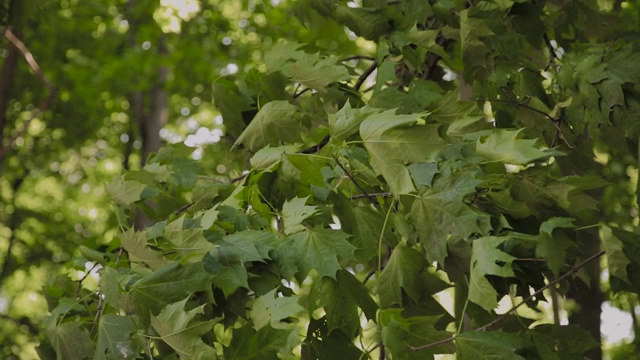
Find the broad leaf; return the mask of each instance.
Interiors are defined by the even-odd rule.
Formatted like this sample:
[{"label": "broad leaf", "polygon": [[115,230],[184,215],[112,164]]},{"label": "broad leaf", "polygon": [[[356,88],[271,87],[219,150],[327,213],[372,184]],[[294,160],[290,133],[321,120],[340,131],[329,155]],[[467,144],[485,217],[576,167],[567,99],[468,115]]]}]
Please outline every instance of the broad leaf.
[{"label": "broad leaf", "polygon": [[507,164],[524,165],[536,160],[544,159],[561,154],[560,152],[548,150],[544,151],[535,146],[537,140],[518,139],[517,137],[522,130],[496,129],[488,136],[478,139],[476,147],[477,153],[489,161],[497,161]]},{"label": "broad leaf", "polygon": [[471,208],[464,202],[464,198],[467,194],[472,193],[480,182],[476,180],[473,173],[465,173],[464,175],[450,176],[444,176],[439,178],[432,187],[422,189],[416,197],[404,197],[404,201],[408,202],[409,210],[408,216],[416,228],[419,239],[427,253],[427,259],[431,262],[436,261],[441,264],[447,255],[446,244],[448,240],[465,238],[472,234],[482,234],[483,232],[479,226],[483,222],[487,222],[487,216]]},{"label": "broad leaf", "polygon": [[224,348],[225,359],[244,360],[252,360],[256,359],[271,360],[279,360],[278,353],[287,343],[287,339],[292,330],[279,330],[266,326],[257,331],[249,323],[238,329],[234,329],[230,345]]},{"label": "broad leaf", "polygon": [[273,255],[281,266],[290,269],[294,269],[298,279],[303,279],[312,269],[316,270],[319,276],[327,276],[335,278],[336,272],[342,268],[339,262],[339,257],[346,259],[353,259],[353,253],[356,248],[347,241],[348,235],[341,231],[337,230],[325,229],[316,227],[294,234],[280,244]]},{"label": "broad leaf", "polygon": [[388,110],[381,113],[368,116],[360,125],[360,133],[365,146],[371,157],[371,163],[374,169],[386,179],[393,194],[408,194],[416,190],[409,171],[405,165],[418,162],[429,162],[434,160],[436,155],[447,145],[438,135],[438,125],[418,125],[417,120],[426,114],[395,115],[395,110]]},{"label": "broad leaf", "polygon": [[215,349],[205,344],[200,337],[211,330],[216,320],[202,321],[198,321],[194,319],[196,315],[204,313],[204,305],[185,311],[185,306],[189,298],[185,298],[184,300],[168,305],[160,312],[158,316],[151,316],[151,324],[153,328],[159,335],[161,340],[170,346],[183,358],[207,360],[217,358]]},{"label": "broad leaf", "polygon": [[388,308],[394,305],[402,305],[402,292],[407,293],[412,299],[417,300],[423,288],[424,284],[422,280],[423,272],[428,266],[426,259],[417,251],[409,247],[404,242],[394,248],[393,252],[381,274],[378,283],[377,292],[380,297],[381,308]]},{"label": "broad leaf", "polygon": [[210,289],[212,278],[203,268],[202,264],[196,263],[184,265],[174,262],[157,270],[142,278],[131,287],[127,296],[127,304],[129,311],[135,310],[143,323],[147,323],[149,313],[158,313],[168,304],[178,301],[195,292]]},{"label": "broad leaf", "polygon": [[137,357],[137,353],[133,348],[131,338],[131,334],[137,330],[136,324],[132,318],[128,316],[123,316],[107,314],[100,317],[98,328],[98,336],[96,346],[96,351],[93,360],[100,360],[133,359]]},{"label": "broad leaf", "polygon": [[150,268],[155,270],[169,263],[168,260],[163,257],[162,254],[150,248],[147,243],[147,233],[144,231],[135,231],[132,229],[122,234],[121,245],[127,252],[131,260],[135,262],[141,262],[145,264]]},{"label": "broad leaf", "polygon": [[284,233],[288,235],[304,230],[306,228],[302,223],[305,219],[316,214],[316,206],[309,206],[305,205],[309,197],[301,198],[295,197],[289,201],[285,201],[282,211],[282,217],[284,221]]},{"label": "broad leaf", "polygon": [[94,352],[94,345],[86,328],[79,322],[65,322],[45,329],[45,333],[49,341],[57,353],[58,359],[71,360],[84,360],[90,358]]},{"label": "broad leaf", "polygon": [[105,190],[114,201],[120,205],[126,206],[142,199],[142,194],[146,187],[146,185],[134,180],[125,180],[123,175],[113,179],[110,183],[105,186]]},{"label": "broad leaf", "polygon": [[452,334],[442,330],[436,330],[435,325],[440,317],[413,317],[407,318],[403,317],[400,309],[387,309],[380,312],[380,323],[382,326],[382,341],[392,354],[394,359],[410,360],[429,359],[433,359],[433,354],[448,354],[454,352],[454,347],[451,342],[429,348],[425,350],[417,351],[411,351],[410,346],[416,347],[433,343],[449,338]]},{"label": "broad leaf", "polygon": [[277,289],[274,289],[266,294],[257,298],[252,307],[250,314],[253,321],[254,329],[259,330],[268,324],[274,329],[290,329],[293,327],[289,319],[296,316],[304,310],[302,306],[298,304],[298,296],[283,296],[281,297],[276,294]]},{"label": "broad leaf", "polygon": [[269,144],[274,145],[282,141],[293,143],[300,140],[300,126],[295,116],[296,107],[290,104],[286,101],[273,101],[264,105],[251,122],[238,138],[234,145],[244,144],[251,151],[257,151]]},{"label": "broad leaf", "polygon": [[497,305],[498,301],[498,294],[485,275],[493,275],[503,277],[515,277],[511,265],[514,257],[498,249],[500,245],[509,238],[489,236],[473,240],[472,246],[471,271],[469,282],[469,300],[479,305],[488,311],[492,311]]},{"label": "broad leaf", "polygon": [[471,331],[464,332],[456,336],[455,340],[457,351],[457,356],[462,360],[488,359],[505,360],[525,360],[520,355],[516,354],[516,350],[527,345],[517,334],[505,333],[496,331],[488,332]]},{"label": "broad leaf", "polygon": [[367,288],[350,273],[345,270],[340,270],[337,274],[335,279],[327,277],[322,278],[315,281],[311,289],[308,299],[308,307],[309,313],[313,313],[316,308],[320,306],[324,307],[327,322],[328,332],[330,333],[337,329],[348,335],[355,335],[360,327],[360,315],[358,309],[359,307],[368,319],[373,320],[375,319],[378,306],[371,297]]}]

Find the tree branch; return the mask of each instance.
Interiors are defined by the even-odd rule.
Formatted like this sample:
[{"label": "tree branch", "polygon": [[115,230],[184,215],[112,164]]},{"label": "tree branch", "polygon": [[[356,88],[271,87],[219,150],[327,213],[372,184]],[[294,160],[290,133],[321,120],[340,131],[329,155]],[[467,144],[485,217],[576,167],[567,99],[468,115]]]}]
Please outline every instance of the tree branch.
[{"label": "tree branch", "polygon": [[338,165],[342,170],[349,178],[353,183],[362,193],[365,197],[369,199],[374,206],[378,206],[379,205],[375,198],[366,192],[364,189],[357,181],[353,176],[342,164],[338,159],[339,158],[335,158],[335,160]]},{"label": "tree branch", "polygon": [[[570,270],[536,291],[522,301],[511,308],[505,313],[497,317],[490,322],[471,331],[483,331],[495,325],[505,319],[507,315],[509,315],[520,307],[539,295],[545,290],[554,286],[579,270],[591,262],[605,254],[605,250],[602,250],[589,257],[572,268]],[[435,342],[417,347],[409,346],[410,351],[419,351],[434,347],[438,345],[444,344],[455,340],[455,336],[451,336],[451,337]]]},{"label": "tree branch", "polygon": [[32,54],[24,44],[9,28],[4,30],[4,35],[22,54],[29,65],[35,73],[45,85],[49,91],[48,97],[40,105],[36,111],[32,113],[31,117],[23,123],[22,128],[16,132],[0,150],[0,162],[2,162],[16,142],[27,130],[30,123],[36,118],[40,117],[50,106],[57,94],[57,89],[45,76]]},{"label": "tree branch", "polygon": [[356,82],[355,86],[354,84],[354,88],[357,92],[358,91],[366,80],[373,72],[376,68],[377,68],[378,64],[375,60],[360,76]]}]

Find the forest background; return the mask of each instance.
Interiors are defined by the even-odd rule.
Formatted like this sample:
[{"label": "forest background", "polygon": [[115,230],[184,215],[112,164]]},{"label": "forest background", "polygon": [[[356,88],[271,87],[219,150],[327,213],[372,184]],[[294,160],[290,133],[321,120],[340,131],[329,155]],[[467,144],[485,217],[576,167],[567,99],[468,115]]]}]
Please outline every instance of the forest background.
[{"label": "forest background", "polygon": [[638,169],[640,132],[640,5],[638,1],[386,0],[339,1],[323,0],[0,0],[0,12],[0,208],[0,357],[7,359],[165,359],[192,358],[421,359],[439,357],[514,359],[633,358],[638,353],[640,266]]}]

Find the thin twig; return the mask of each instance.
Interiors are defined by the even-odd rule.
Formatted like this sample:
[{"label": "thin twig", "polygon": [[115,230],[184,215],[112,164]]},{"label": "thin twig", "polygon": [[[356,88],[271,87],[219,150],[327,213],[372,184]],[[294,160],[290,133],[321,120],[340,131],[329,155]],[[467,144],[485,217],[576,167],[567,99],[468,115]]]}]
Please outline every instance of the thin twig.
[{"label": "thin twig", "polygon": [[[540,294],[547,289],[557,284],[576,272],[589,263],[605,254],[605,250],[602,250],[589,257],[572,268],[570,270],[536,291],[519,303],[508,310],[508,311],[486,324],[471,331],[483,331],[495,325],[505,319],[510,314]],[[438,345],[444,344],[455,340],[455,336],[451,336],[451,337],[435,342],[417,347],[409,346],[410,351],[419,351],[434,347]]]},{"label": "thin twig", "polygon": [[350,56],[340,60],[342,62],[344,62],[352,60],[367,60],[374,61],[376,60],[374,57],[365,55],[353,55],[355,56]]},{"label": "thin twig", "polygon": [[543,38],[546,45],[550,53],[550,58],[548,63],[544,70],[546,71],[553,65],[551,64],[555,65],[555,59],[559,58],[556,53],[546,32],[544,33],[543,34]]},{"label": "thin twig", "polygon": [[388,192],[384,192],[380,193],[376,193],[362,194],[358,194],[351,197],[351,200],[355,200],[368,197],[367,195],[368,195],[376,197],[382,197],[384,198],[393,196],[393,194]]},{"label": "thin twig", "polygon": [[246,173],[241,175],[230,180],[231,185],[232,184],[237,182],[240,181],[248,176],[249,172]]},{"label": "thin twig", "polygon": [[378,202],[376,201],[374,197],[367,193],[364,189],[357,181],[352,175],[342,164],[338,159],[339,158],[335,158],[335,160],[338,165],[354,184],[362,193],[363,195],[371,201],[374,206],[378,206]]},{"label": "thin twig", "polygon": [[376,68],[377,68],[378,64],[375,60],[360,76],[357,81],[353,88],[357,91],[358,91],[366,80],[373,72]]},{"label": "thin twig", "polygon": [[99,264],[99,263],[95,262],[97,263],[93,263],[93,265],[78,282],[75,294],[76,299],[79,299],[79,294],[82,287],[82,283],[91,273]]},{"label": "thin twig", "polygon": [[312,89],[308,87],[304,89],[303,90],[296,94],[295,92],[293,96],[294,99],[297,98],[303,94],[307,92],[312,90]]},{"label": "thin twig", "polygon": [[0,162],[5,158],[18,139],[27,131],[30,124],[34,119],[40,117],[50,106],[57,94],[57,89],[46,77],[30,51],[24,44],[9,28],[4,30],[4,35],[22,54],[30,67],[45,85],[49,91],[48,97],[40,105],[36,111],[32,113],[31,117],[23,123],[22,128],[15,133],[9,140],[7,144],[0,149]]},{"label": "thin twig", "polygon": [[104,310],[104,299],[103,299],[105,295],[99,291],[98,296],[99,300],[98,305],[94,319],[90,329],[90,333],[92,333],[96,326]]},{"label": "thin twig", "polygon": [[318,153],[322,148],[328,144],[330,139],[330,135],[326,135],[317,145],[314,145],[306,149],[300,151],[299,153],[302,154],[311,154]]},{"label": "thin twig", "polygon": [[476,101],[486,101],[491,102],[506,103],[514,105],[517,107],[522,107],[526,109],[530,110],[542,115],[551,120],[556,130],[554,136],[554,146],[555,144],[555,139],[560,138],[567,147],[571,149],[575,148],[575,145],[571,145],[566,138],[561,130],[560,125],[562,122],[562,117],[558,118],[555,118],[543,111],[530,106],[521,102],[511,100],[493,99],[475,98],[470,99]]}]

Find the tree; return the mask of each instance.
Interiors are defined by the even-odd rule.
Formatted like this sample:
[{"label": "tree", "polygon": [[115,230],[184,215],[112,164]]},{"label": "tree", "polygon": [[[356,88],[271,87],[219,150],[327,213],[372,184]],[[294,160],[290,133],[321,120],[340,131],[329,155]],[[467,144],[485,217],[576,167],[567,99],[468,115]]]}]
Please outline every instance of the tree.
[{"label": "tree", "polygon": [[[237,30],[274,21],[261,29],[255,64],[245,61],[253,53],[246,46],[231,47],[238,75],[209,79],[215,110],[224,118],[220,141],[196,149],[177,143],[158,150],[110,181],[105,188],[114,204],[118,230],[112,239],[80,247],[67,269],[84,270],[85,278],[59,273],[43,290],[52,307],[44,322],[39,353],[42,358],[81,359],[85,358],[320,359],[423,359],[438,354],[454,354],[459,358],[602,358],[599,322],[600,305],[605,297],[636,315],[640,250],[637,246],[639,129],[634,116],[638,110],[638,2],[412,1],[373,0],[349,3],[309,0],[244,9],[258,15]],[[180,88],[180,67],[157,56],[143,67],[137,58],[121,68],[139,66],[140,79],[153,79],[159,68],[168,76],[144,89],[133,87],[107,96],[122,99],[158,85],[175,94]],[[148,29],[134,32],[162,41],[177,57],[190,54],[189,37],[161,31],[149,20]],[[148,17],[158,4],[128,1]],[[136,211],[144,211],[150,226],[133,228]],[[120,36],[121,51],[140,51],[124,36]],[[610,276],[601,291],[599,281],[602,268]],[[452,297],[453,311],[446,311],[446,296]],[[94,278],[86,264],[100,270]],[[196,17],[183,26],[198,25]],[[295,12],[298,24],[286,16]],[[636,342],[623,351],[633,352]]]}]

